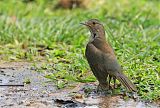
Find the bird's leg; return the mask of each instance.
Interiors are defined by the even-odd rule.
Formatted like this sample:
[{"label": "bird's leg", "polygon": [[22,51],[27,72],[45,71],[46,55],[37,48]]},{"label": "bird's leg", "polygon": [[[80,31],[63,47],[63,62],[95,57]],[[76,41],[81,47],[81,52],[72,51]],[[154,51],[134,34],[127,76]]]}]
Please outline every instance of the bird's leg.
[{"label": "bird's leg", "polygon": [[114,85],[114,90],[116,87],[116,79],[117,78],[113,77]]},{"label": "bird's leg", "polygon": [[107,91],[109,89],[108,85],[108,81],[107,80],[108,74],[102,74],[98,75],[97,73],[96,77],[97,75],[96,79],[97,78],[99,82],[98,89],[98,91]]},{"label": "bird's leg", "polygon": [[101,91],[108,91],[108,84],[106,83],[99,83],[97,90],[98,92]]},{"label": "bird's leg", "polygon": [[109,89],[111,89],[111,85],[110,84],[112,77],[113,76],[109,75]]}]

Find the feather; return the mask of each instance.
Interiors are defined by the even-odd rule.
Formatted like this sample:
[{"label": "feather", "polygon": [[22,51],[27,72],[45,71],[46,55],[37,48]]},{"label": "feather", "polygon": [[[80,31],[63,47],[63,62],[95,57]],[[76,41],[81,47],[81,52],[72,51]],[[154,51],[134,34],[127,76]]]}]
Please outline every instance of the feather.
[{"label": "feather", "polygon": [[120,72],[119,74],[119,71],[117,75],[116,73],[116,79],[118,79],[123,85],[124,86],[130,91],[132,91],[136,92],[137,90],[135,86],[124,74]]}]

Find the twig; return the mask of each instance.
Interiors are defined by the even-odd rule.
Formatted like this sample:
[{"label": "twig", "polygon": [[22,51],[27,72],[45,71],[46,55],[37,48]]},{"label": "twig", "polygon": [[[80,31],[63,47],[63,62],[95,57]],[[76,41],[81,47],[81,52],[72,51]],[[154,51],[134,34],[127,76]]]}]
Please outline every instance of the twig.
[{"label": "twig", "polygon": [[23,86],[24,88],[24,84],[19,84],[13,85],[10,84],[6,85],[0,85],[1,86]]}]

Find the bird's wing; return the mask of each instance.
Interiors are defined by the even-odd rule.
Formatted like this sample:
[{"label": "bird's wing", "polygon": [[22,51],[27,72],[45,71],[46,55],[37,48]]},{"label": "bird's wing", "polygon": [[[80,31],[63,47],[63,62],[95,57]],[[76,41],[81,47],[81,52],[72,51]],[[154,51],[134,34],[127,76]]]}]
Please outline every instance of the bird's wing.
[{"label": "bird's wing", "polygon": [[93,42],[93,46],[94,44],[96,51],[102,56],[97,56],[99,57],[98,64],[102,65],[101,66],[102,69],[103,67],[103,71],[105,71],[110,75],[116,77],[116,79],[118,79],[128,90],[133,91],[137,91],[137,90],[134,84],[128,79],[126,75],[123,74],[121,69],[120,65],[119,65],[113,50],[109,44],[102,40],[97,40],[99,39],[95,40],[95,42]]},{"label": "bird's wing", "polygon": [[101,56],[102,56],[101,52],[98,50],[97,49],[92,43],[88,43],[90,44],[87,44],[86,51],[85,55],[90,66],[93,73],[100,83],[106,83],[107,78],[108,74],[107,72],[106,74],[106,72],[102,66],[101,62],[103,61]]},{"label": "bird's wing", "polygon": [[95,51],[101,56],[97,56],[99,57],[99,59],[98,63],[103,64],[103,68],[107,71],[121,71],[121,69],[120,65],[119,65],[113,50],[111,46],[104,40],[99,39],[95,39],[92,43],[95,48]]}]

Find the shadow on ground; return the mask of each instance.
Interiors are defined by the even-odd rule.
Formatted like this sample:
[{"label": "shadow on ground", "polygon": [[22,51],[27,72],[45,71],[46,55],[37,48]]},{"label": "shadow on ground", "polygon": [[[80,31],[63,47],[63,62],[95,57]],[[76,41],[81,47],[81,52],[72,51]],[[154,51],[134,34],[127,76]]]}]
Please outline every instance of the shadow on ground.
[{"label": "shadow on ground", "polygon": [[[123,96],[119,95],[115,96],[100,96],[95,93],[94,92],[96,85],[95,83],[90,83],[86,84],[82,83],[73,84],[73,85],[74,86],[65,88],[66,89],[57,90],[53,82],[49,82],[47,81],[49,80],[44,77],[45,73],[36,72],[30,68],[31,64],[24,62],[14,62],[10,63],[6,62],[0,64],[0,104],[1,102],[0,107],[5,108],[11,107],[12,108],[26,108],[24,107],[31,108],[60,108],[58,107],[67,108],[147,108],[156,108],[160,107],[160,105],[155,103],[147,103],[130,99],[125,100],[124,101]],[[87,90],[89,91],[86,91],[85,87],[88,87],[93,88],[93,92],[91,88]],[[23,84],[25,83],[23,82],[27,83],[29,84]],[[87,94],[85,93],[89,93],[89,95]]]}]

